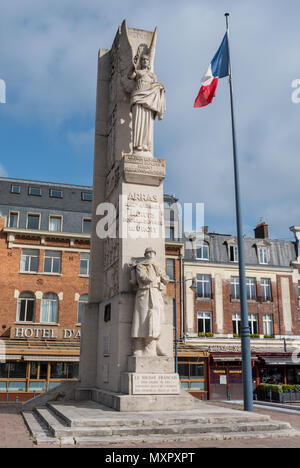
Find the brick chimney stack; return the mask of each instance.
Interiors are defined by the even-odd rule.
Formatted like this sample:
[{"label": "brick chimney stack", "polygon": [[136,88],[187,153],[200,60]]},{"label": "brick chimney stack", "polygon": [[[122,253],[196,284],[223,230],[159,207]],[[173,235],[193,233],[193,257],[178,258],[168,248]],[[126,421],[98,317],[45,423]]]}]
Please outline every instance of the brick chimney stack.
[{"label": "brick chimney stack", "polygon": [[255,227],[254,232],[255,238],[260,239],[266,239],[269,237],[268,230],[268,225],[264,222],[262,222]]}]

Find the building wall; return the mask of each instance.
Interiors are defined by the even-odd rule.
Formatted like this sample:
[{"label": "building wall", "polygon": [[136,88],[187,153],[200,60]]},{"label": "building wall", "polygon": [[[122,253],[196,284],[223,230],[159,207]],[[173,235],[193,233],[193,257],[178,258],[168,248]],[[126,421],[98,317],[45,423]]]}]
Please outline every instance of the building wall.
[{"label": "building wall", "polygon": [[[59,298],[58,323],[55,327],[63,329],[72,329],[77,328],[78,297],[88,293],[88,277],[84,277],[80,276],[80,250],[76,251],[71,251],[66,250],[66,242],[62,242],[53,240],[47,242],[47,245],[41,245],[40,240],[36,238],[32,240],[28,239],[22,239],[21,242],[29,248],[39,248],[39,265],[37,273],[21,273],[20,269],[22,249],[16,246],[20,240],[16,241],[13,248],[8,248],[6,235],[2,230],[5,221],[4,218],[0,218],[0,283],[1,287],[0,302],[0,329],[2,333],[10,327],[15,327],[19,324],[16,322],[18,298],[21,292],[28,291],[34,293],[36,297],[35,318],[35,323],[39,325],[40,321],[41,298],[43,294],[50,292],[57,294]],[[50,247],[60,251],[62,255],[61,270],[61,274],[45,274],[43,271],[45,250]],[[85,248],[81,251],[87,251]]]},{"label": "building wall", "polygon": [[[197,311],[203,311],[212,312],[212,317],[213,331],[215,335],[222,334],[229,335],[233,333],[232,318],[233,313],[240,314],[240,301],[231,299],[231,285],[230,280],[232,276],[238,276],[238,268],[231,265],[213,265],[209,263],[191,263],[185,262],[185,277],[196,277],[197,274],[202,274],[211,275],[211,283],[212,299],[205,299],[197,298],[197,295],[188,288],[186,290],[186,315],[188,333],[193,335],[197,334]],[[261,302],[258,300],[248,301],[248,313],[258,315],[259,334],[263,336],[263,315],[272,313],[273,317],[274,335],[300,335],[299,307],[298,290],[298,284],[293,282],[293,269],[289,267],[286,271],[259,267],[246,268],[246,277],[255,278],[257,289],[257,297],[261,296],[261,290],[260,279],[265,278],[271,279],[272,295],[272,302]]]}]

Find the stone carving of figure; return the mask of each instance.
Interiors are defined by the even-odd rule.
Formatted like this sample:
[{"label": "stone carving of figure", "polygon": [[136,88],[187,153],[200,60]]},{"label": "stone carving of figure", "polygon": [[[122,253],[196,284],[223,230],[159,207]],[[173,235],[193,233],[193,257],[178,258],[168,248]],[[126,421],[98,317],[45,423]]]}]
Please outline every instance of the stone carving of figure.
[{"label": "stone carving of figure", "polygon": [[163,355],[159,346],[159,340],[164,319],[164,303],[162,295],[162,291],[169,280],[168,276],[164,274],[155,262],[156,252],[150,247],[145,250],[144,260],[134,265],[131,271],[132,275],[131,280],[131,284],[137,288],[133,318],[131,336],[134,342],[134,356],[150,356]]},{"label": "stone carving of figure", "polygon": [[135,88],[131,95],[131,99],[130,103],[132,115],[132,135],[133,153],[145,156],[153,156],[153,136],[154,122],[156,115],[160,121],[165,111],[165,89],[162,83],[156,81],[156,77],[151,70],[149,55],[143,54],[140,60],[141,68],[137,69],[135,65],[133,71],[128,75],[128,79],[135,80],[136,84]]}]

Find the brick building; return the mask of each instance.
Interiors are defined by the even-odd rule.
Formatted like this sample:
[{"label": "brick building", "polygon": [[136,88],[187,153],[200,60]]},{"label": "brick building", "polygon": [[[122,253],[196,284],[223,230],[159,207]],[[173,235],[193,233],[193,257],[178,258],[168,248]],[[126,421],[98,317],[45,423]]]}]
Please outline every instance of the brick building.
[{"label": "brick building", "polygon": [[[178,366],[185,389],[206,393],[209,398],[225,398],[229,392],[232,398],[242,398],[242,388],[240,334],[240,301],[237,240],[234,236],[208,232],[207,227],[199,239],[195,236],[189,236],[185,246],[184,273],[185,277],[194,277],[196,289],[186,288],[184,327],[190,357],[208,353],[207,358],[194,372],[200,376],[196,385],[197,375],[191,375],[185,358],[179,359],[186,364]],[[249,322],[251,341],[254,389],[260,382],[300,383],[300,367],[291,360],[291,354],[300,344],[299,283],[300,278],[299,271],[298,242],[269,239],[268,227],[264,222],[255,227],[253,238],[245,238],[245,259]],[[300,228],[291,228],[298,236]]]},{"label": "brick building", "polygon": [[[0,178],[0,339],[0,355],[5,352],[5,362],[0,363],[0,400],[15,400],[16,396],[21,400],[29,399],[35,394],[52,388],[63,380],[77,378],[80,349],[81,315],[83,306],[88,299],[92,187],[14,179]],[[182,274],[181,270],[183,251],[183,243],[177,241],[173,229],[174,220],[168,213],[168,207],[177,199],[166,195],[166,267],[173,278],[178,280]],[[180,298],[182,293],[179,285],[177,295],[177,306],[178,326],[180,330],[181,303]],[[174,286],[170,284],[166,293],[174,295]]]}]

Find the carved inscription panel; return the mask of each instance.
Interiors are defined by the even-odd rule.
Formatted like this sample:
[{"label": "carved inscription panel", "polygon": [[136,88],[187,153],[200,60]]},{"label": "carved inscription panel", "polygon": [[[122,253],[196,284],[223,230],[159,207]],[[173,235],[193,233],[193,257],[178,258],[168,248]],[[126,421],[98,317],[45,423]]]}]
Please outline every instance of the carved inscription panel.
[{"label": "carved inscription panel", "polygon": [[177,374],[132,374],[132,394],[179,394],[180,390],[179,375]]}]

